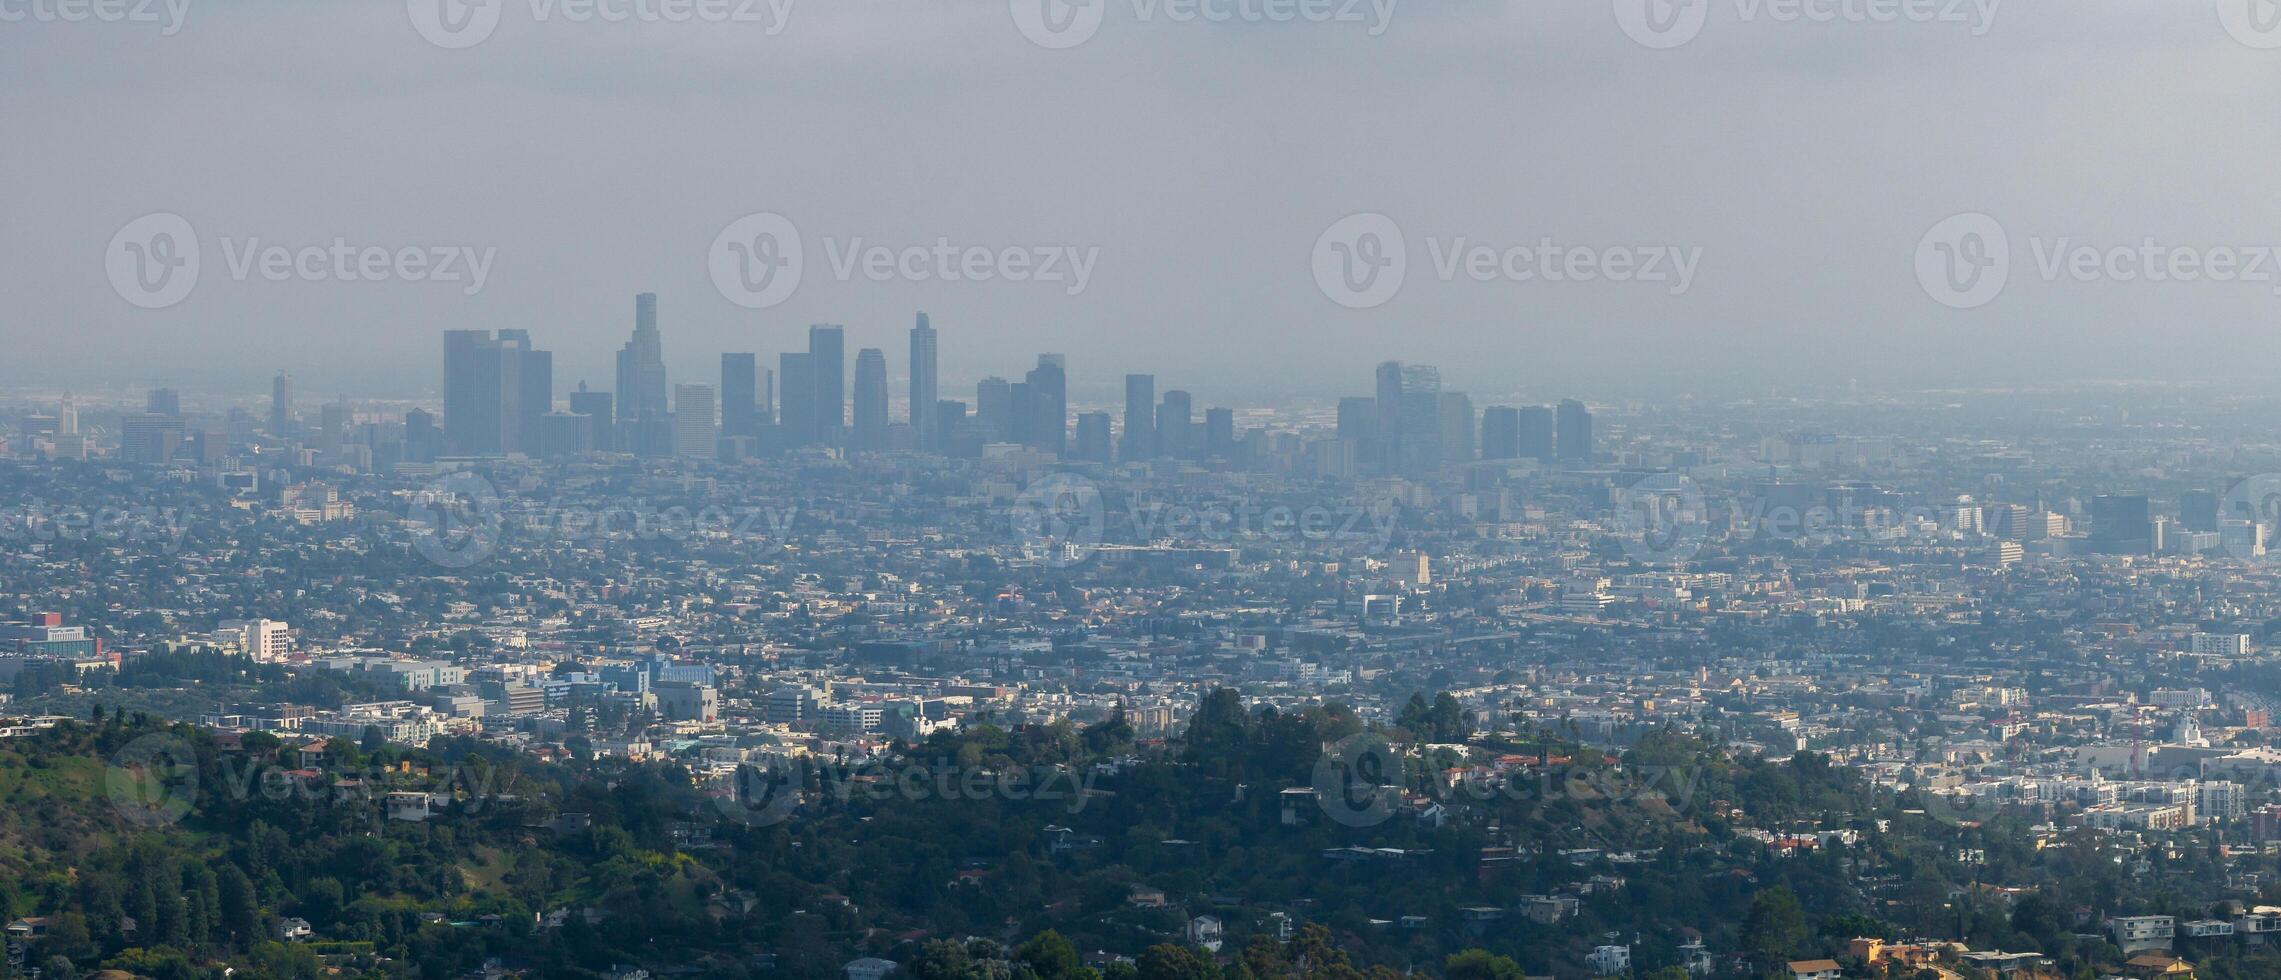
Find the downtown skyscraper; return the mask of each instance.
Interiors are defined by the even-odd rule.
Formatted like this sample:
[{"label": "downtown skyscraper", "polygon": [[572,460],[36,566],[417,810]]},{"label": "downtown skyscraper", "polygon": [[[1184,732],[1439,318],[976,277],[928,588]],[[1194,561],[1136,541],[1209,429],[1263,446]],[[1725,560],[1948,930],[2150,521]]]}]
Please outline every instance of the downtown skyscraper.
[{"label": "downtown skyscraper", "polygon": [[1125,404],[1121,459],[1128,461],[1147,460],[1157,455],[1157,436],[1155,424],[1155,376],[1147,374],[1126,374],[1125,379]]},{"label": "downtown skyscraper", "polygon": [[495,335],[481,330],[451,330],[444,333],[444,443],[449,454],[474,456],[536,451],[541,421],[552,409],[552,353],[535,349],[527,330],[501,330]]},{"label": "downtown skyscraper", "polygon": [[636,322],[633,334],[616,356],[616,406],[619,434],[624,448],[643,455],[662,455],[670,451],[670,439],[667,376],[662,354],[662,339],[657,322],[657,298],[655,293],[643,293],[636,296]]},{"label": "downtown skyscraper", "polygon": [[847,368],[844,327],[836,324],[815,324],[809,330],[809,353],[818,441],[829,446],[844,445],[848,421],[846,389]]},{"label": "downtown skyscraper", "polygon": [[938,338],[926,312],[918,312],[915,325],[909,335],[909,419],[918,448],[924,451],[937,451],[943,444],[943,434],[939,423],[938,364]]},{"label": "downtown skyscraper", "polygon": [[888,422],[888,404],[889,400],[887,370],[883,351],[876,348],[865,348],[859,352],[855,365],[853,393],[853,427],[848,445],[850,449],[874,452],[889,449]]}]

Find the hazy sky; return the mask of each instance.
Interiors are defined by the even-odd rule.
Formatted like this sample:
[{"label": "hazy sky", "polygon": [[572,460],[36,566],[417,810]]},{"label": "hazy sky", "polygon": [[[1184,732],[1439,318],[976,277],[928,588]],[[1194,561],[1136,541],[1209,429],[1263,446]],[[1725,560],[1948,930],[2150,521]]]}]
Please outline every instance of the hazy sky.
[{"label": "hazy sky", "polygon": [[[1017,377],[1040,350],[1065,352],[1080,392],[1138,370],[1206,392],[1367,392],[1371,361],[1432,362],[1480,402],[1516,389],[1544,395],[1730,378],[1757,385],[2268,375],[2281,360],[2281,211],[2280,32],[2262,33],[2272,0],[2008,0],[1993,9],[1947,0],[1694,0],[1420,0],[1382,1],[1210,0],[1214,21],[1173,0],[1110,0],[1089,40],[1056,50],[1027,35],[1054,0],[794,0],[780,30],[767,0],[728,0],[681,23],[660,20],[661,0],[602,0],[615,24],[568,0],[490,0],[496,21],[480,44],[452,50],[424,38],[460,0],[190,0],[177,32],[159,0],[149,22],[60,21],[86,0],[0,0],[0,171],[11,190],[0,231],[0,382],[262,387],[271,370],[291,369],[309,397],[417,395],[437,389],[442,329],[526,327],[557,354],[557,382],[609,384],[610,356],[631,327],[633,293],[655,290],[675,380],[706,380],[721,350],[792,350],[813,321],[846,323],[852,348],[883,346],[899,379],[911,313],[926,308],[941,331],[946,398],[987,372]],[[804,254],[799,287],[765,310],[736,306],[711,272],[723,229],[754,213],[782,215]],[[122,228],[154,211],[178,215],[196,232],[197,285],[173,305],[144,310],[114,288]],[[1319,238],[1354,213],[1383,214],[1404,240],[1402,288],[1344,304],[1317,280]],[[929,254],[874,281],[845,259],[855,246],[933,247],[939,240],[1000,263],[1090,256],[1085,282],[941,282]],[[265,279],[257,248],[334,245],[387,255],[375,281],[339,282],[322,262]],[[490,255],[483,284],[402,281],[393,256],[465,248]],[[1534,249],[1589,268],[1693,265],[1688,281],[1544,282]],[[1388,272],[1383,238],[1319,242],[1344,270]],[[2235,281],[2147,282],[2147,270],[2221,268]],[[1919,281],[1925,255],[1952,273],[1949,296]],[[2011,259],[2001,291],[1984,280],[1991,243]],[[2076,270],[2066,248],[2127,248]],[[1457,243],[1492,248],[1477,282]]]}]

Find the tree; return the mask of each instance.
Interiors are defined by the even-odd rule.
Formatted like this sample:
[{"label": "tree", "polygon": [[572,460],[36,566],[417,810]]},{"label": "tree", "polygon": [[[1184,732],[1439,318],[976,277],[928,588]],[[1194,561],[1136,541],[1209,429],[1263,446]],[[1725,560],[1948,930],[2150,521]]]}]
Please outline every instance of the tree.
[{"label": "tree", "polygon": [[1742,927],[1742,938],[1745,951],[1759,965],[1769,967],[1787,960],[1808,935],[1803,913],[1796,896],[1786,885],[1759,891],[1753,898]]},{"label": "tree", "polygon": [[1049,929],[1021,945],[1015,952],[1015,959],[1027,966],[1042,980],[1068,980],[1078,976],[1081,966],[1078,954],[1073,945],[1056,931]]},{"label": "tree", "polygon": [[1136,963],[1139,980],[1213,980],[1217,972],[1211,963],[1202,959],[1189,947],[1167,943],[1150,947],[1141,954]]},{"label": "tree", "polygon": [[1445,966],[1445,980],[1524,980],[1525,972],[1514,960],[1478,948],[1466,950],[1448,957]]}]

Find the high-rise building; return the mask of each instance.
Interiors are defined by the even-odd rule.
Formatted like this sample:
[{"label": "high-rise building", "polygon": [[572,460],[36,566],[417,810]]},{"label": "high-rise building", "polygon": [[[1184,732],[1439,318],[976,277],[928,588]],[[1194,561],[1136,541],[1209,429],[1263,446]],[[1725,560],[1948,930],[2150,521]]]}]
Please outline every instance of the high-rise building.
[{"label": "high-rise building", "polygon": [[615,404],[621,448],[645,455],[661,455],[670,448],[660,437],[670,438],[663,424],[669,414],[667,376],[662,354],[662,339],[657,320],[657,299],[655,293],[643,293],[636,296],[636,322],[633,334],[617,354]]},{"label": "high-rise building", "polygon": [[1193,436],[1192,427],[1193,419],[1191,394],[1184,390],[1174,389],[1165,392],[1157,413],[1156,424],[1158,439],[1158,455],[1176,459],[1191,459],[1200,448]]},{"label": "high-rise building", "polygon": [[147,412],[122,416],[120,423],[120,458],[125,462],[151,464],[163,463],[172,459],[180,448],[184,438],[184,421],[180,416]]},{"label": "high-rise building", "polygon": [[761,423],[757,398],[759,370],[755,353],[723,353],[721,357],[720,406],[722,436],[726,438],[756,437]]},{"label": "high-rise building", "polygon": [[780,374],[781,383],[779,423],[785,445],[798,447],[818,444],[821,437],[820,422],[817,416],[816,374],[811,353],[785,353],[780,356]]},{"label": "high-rise building", "polygon": [[1337,408],[1336,435],[1339,440],[1350,443],[1357,457],[1370,450],[1375,441],[1377,406],[1375,397],[1349,396],[1340,398]]},{"label": "high-rise building", "polygon": [[2091,510],[2091,526],[2088,543],[2093,553],[2143,555],[2153,551],[2153,524],[2148,495],[2141,493],[2125,494],[2102,494],[2093,498]]},{"label": "high-rise building", "polygon": [[2218,530],[2220,498],[2216,492],[2206,489],[2186,490],[2180,497],[2180,522],[2185,530],[2195,532],[2214,532]]},{"label": "high-rise building", "polygon": [[844,328],[835,324],[817,324],[810,327],[809,336],[810,369],[813,376],[813,394],[818,438],[827,445],[838,446],[844,444],[847,419],[845,337]]},{"label": "high-rise building", "polygon": [[568,395],[568,404],[570,413],[589,416],[591,420],[588,425],[590,448],[607,453],[617,451],[613,393],[590,391],[582,381],[576,390]]},{"label": "high-rise building", "polygon": [[1446,392],[1439,395],[1439,441],[1443,463],[1468,464],[1475,457],[1476,424],[1475,413],[1469,395],[1457,392]]},{"label": "high-rise building", "polygon": [[925,452],[941,450],[941,437],[938,431],[938,338],[926,312],[919,312],[909,336],[909,418],[918,447]]},{"label": "high-rise building", "polygon": [[1112,420],[1108,411],[1082,412],[1077,417],[1074,441],[1074,453],[1076,458],[1093,462],[1106,463],[1111,461],[1112,450],[1111,433]]},{"label": "high-rise building", "polygon": [[1234,428],[1234,413],[1231,408],[1207,408],[1205,415],[1205,440],[1204,455],[1211,458],[1232,459],[1236,452],[1236,442]]},{"label": "high-rise building", "polygon": [[1557,445],[1555,411],[1548,406],[1529,406],[1519,409],[1518,426],[1518,453],[1520,457],[1548,462],[1556,459]]},{"label": "high-rise building", "polygon": [[[444,439],[447,452],[458,455],[493,455],[534,450],[538,420],[551,410],[551,353],[535,350],[526,330],[501,330],[495,335],[479,330],[451,330],[444,333]],[[524,431],[533,433],[532,445],[525,445]]]},{"label": "high-rise building", "polygon": [[1026,377],[1029,407],[1027,433],[1027,444],[1058,456],[1066,453],[1068,436],[1066,368],[1063,354],[1040,354],[1037,365]]},{"label": "high-rise building", "polygon": [[1398,472],[1414,478],[1427,476],[1437,471],[1443,464],[1441,404],[1441,381],[1438,369],[1427,365],[1404,365],[1401,369],[1401,389],[1395,442],[1401,463]]},{"label": "high-rise building", "polygon": [[1124,430],[1122,435],[1121,458],[1128,461],[1150,459],[1156,454],[1156,439],[1154,421],[1156,399],[1154,375],[1129,373],[1125,378]]},{"label": "high-rise building", "polygon": [[1502,460],[1520,458],[1520,412],[1515,408],[1504,406],[1491,406],[1482,412],[1480,455],[1483,460]]},{"label": "high-rise building", "polygon": [[157,388],[149,390],[146,400],[146,412],[153,415],[174,416],[182,416],[179,393],[175,388]]},{"label": "high-rise building", "polygon": [[681,384],[675,386],[672,422],[673,442],[673,455],[685,459],[694,458],[711,459],[717,453],[717,398],[714,386],[702,384]]},{"label": "high-rise building", "polygon": [[293,381],[289,374],[281,370],[273,378],[269,433],[274,436],[288,435],[292,419]]},{"label": "high-rise building", "polygon": [[430,462],[443,453],[442,437],[435,415],[423,409],[413,408],[404,414],[404,456],[406,461],[420,463]]},{"label": "high-rise building", "polygon": [[1573,399],[1561,401],[1557,410],[1557,457],[1564,461],[1588,462],[1594,457],[1594,431],[1592,414],[1582,402]]},{"label": "high-rise building", "polygon": [[876,348],[866,348],[859,351],[855,365],[853,393],[853,428],[849,448],[874,452],[883,451],[888,448],[888,380],[883,351]]},{"label": "high-rise building", "polygon": [[1375,461],[1380,468],[1390,472],[1399,468],[1401,462],[1400,427],[1404,369],[1399,361],[1385,361],[1377,366],[1375,374],[1375,399],[1377,423],[1373,444],[1363,455]]},{"label": "high-rise building", "polygon": [[1003,442],[1013,437],[1014,403],[1011,384],[1005,379],[993,376],[984,379],[977,384],[975,414],[976,421],[981,430],[981,438],[988,443]]}]

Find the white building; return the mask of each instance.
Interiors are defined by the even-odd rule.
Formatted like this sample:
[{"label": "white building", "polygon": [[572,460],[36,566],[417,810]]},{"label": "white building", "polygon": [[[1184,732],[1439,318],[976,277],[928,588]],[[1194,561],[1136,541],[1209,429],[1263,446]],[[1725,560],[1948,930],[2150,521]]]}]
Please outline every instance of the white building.
[{"label": "white building", "polygon": [[1631,951],[1629,945],[1598,945],[1586,961],[1597,975],[1620,975],[1629,971],[1631,959]]},{"label": "white building", "polygon": [[224,620],[211,637],[218,644],[234,645],[258,662],[274,662],[282,660],[289,655],[291,648],[290,626],[287,622],[262,619],[247,620]]}]

